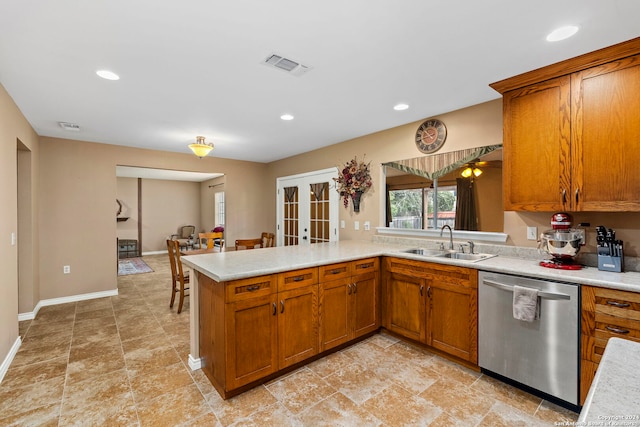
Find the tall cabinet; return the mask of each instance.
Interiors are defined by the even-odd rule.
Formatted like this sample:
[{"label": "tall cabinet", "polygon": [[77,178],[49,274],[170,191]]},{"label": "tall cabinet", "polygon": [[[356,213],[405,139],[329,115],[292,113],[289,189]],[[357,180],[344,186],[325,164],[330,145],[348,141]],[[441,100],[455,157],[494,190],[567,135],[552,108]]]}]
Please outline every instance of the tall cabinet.
[{"label": "tall cabinet", "polygon": [[631,173],[640,163],[640,52],[640,37],[632,40],[489,85],[503,95],[504,159],[503,167],[504,205],[506,210],[537,211],[640,211],[640,181]]}]

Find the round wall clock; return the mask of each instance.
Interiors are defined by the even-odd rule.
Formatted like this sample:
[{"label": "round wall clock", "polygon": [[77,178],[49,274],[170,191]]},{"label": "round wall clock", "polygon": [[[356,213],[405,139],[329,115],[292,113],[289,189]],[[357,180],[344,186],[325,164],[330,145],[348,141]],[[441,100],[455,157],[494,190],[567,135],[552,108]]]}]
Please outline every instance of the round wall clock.
[{"label": "round wall clock", "polygon": [[429,119],[421,124],[416,132],[416,137],[415,139],[417,148],[424,153],[432,153],[441,148],[445,141],[447,136],[447,130],[445,125],[441,120],[435,119]]}]

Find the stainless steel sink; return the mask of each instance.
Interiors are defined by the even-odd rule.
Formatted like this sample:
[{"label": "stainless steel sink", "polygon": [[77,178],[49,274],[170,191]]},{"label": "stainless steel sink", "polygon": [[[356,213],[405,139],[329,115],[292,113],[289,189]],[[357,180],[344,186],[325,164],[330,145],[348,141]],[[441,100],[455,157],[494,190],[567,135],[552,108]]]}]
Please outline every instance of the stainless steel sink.
[{"label": "stainless steel sink", "polygon": [[471,261],[475,262],[490,258],[498,256],[494,254],[478,253],[465,253],[457,252],[455,253],[450,253],[443,256],[455,259]]},{"label": "stainless steel sink", "polygon": [[414,248],[402,251],[402,252],[412,254],[420,255],[430,257],[440,257],[447,258],[470,261],[475,262],[494,257],[498,256],[494,254],[480,253],[472,253],[453,252],[445,250],[432,249],[420,248]]},{"label": "stainless steel sink", "polygon": [[437,249],[415,248],[401,251],[405,253],[421,255],[426,256],[444,256],[448,254],[450,252]]}]

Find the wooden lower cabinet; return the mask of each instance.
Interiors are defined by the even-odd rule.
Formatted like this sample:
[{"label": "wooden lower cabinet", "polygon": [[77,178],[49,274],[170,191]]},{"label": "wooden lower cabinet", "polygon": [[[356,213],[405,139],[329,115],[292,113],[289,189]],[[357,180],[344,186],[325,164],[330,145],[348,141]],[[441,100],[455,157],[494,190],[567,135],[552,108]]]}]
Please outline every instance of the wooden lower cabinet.
[{"label": "wooden lower cabinet", "polygon": [[581,370],[580,403],[584,403],[609,338],[617,337],[640,342],[640,293],[588,286],[582,286],[581,357]]},{"label": "wooden lower cabinet", "polygon": [[318,285],[314,284],[300,288],[278,293],[277,322],[278,340],[278,368],[282,369],[318,354]]},{"label": "wooden lower cabinet", "polygon": [[427,292],[429,302],[427,311],[430,324],[427,343],[433,347],[464,360],[477,364],[477,282],[456,284],[441,282],[435,278]]},{"label": "wooden lower cabinet", "polygon": [[277,371],[279,363],[278,356],[278,336],[279,328],[277,315],[273,315],[277,294],[273,294],[235,302],[227,304],[226,331],[228,339],[227,375],[227,389],[233,389],[260,379]]},{"label": "wooden lower cabinet", "polygon": [[[318,282],[318,267],[225,282],[218,282],[198,272],[199,306],[199,340],[203,371],[223,398],[228,398],[291,366],[312,358],[320,352],[375,330],[379,327],[378,278],[379,262],[377,258],[373,258],[364,263],[356,261],[347,264],[348,273],[343,292],[337,291],[340,285],[325,287],[323,295],[325,299],[324,312],[320,307],[320,292]],[[345,319],[341,321],[346,325],[345,337],[336,337],[331,344],[320,350],[320,328],[322,324],[329,333],[339,335],[340,313],[340,299],[337,295],[342,295]]]},{"label": "wooden lower cabinet", "polygon": [[388,257],[384,262],[385,285],[384,292],[386,301],[382,325],[389,330],[413,340],[418,341],[473,364],[477,364],[477,273],[475,269]]},{"label": "wooden lower cabinet", "polygon": [[379,306],[379,262],[377,257],[363,260],[329,265],[320,267],[320,277],[323,281],[319,284],[320,302],[320,352],[330,349],[378,329],[380,325]]},{"label": "wooden lower cabinet", "polygon": [[425,343],[427,342],[426,301],[426,279],[391,270],[387,273],[385,292],[386,299],[384,325],[388,330],[413,340]]}]

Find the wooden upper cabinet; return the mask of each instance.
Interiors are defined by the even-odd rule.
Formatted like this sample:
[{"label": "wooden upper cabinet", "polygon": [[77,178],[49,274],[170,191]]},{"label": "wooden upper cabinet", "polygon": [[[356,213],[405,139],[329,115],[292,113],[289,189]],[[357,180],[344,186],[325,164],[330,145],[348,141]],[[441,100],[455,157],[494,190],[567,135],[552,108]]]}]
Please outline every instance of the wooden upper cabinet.
[{"label": "wooden upper cabinet", "polygon": [[550,211],[566,209],[570,187],[570,78],[566,76],[512,91],[505,94],[503,99],[504,111],[503,121],[504,135],[503,189],[504,193],[504,205],[506,210],[529,210]]},{"label": "wooden upper cabinet", "polygon": [[640,47],[640,37],[629,41],[492,84],[493,88],[503,94],[504,146],[504,204],[506,210],[543,211],[640,211],[640,182],[633,173],[640,160]]},{"label": "wooden upper cabinet", "polygon": [[574,192],[578,192],[575,210],[592,211],[640,211],[640,181],[635,174],[640,163],[640,55],[636,55],[576,73],[571,76],[572,100],[572,152]]}]

